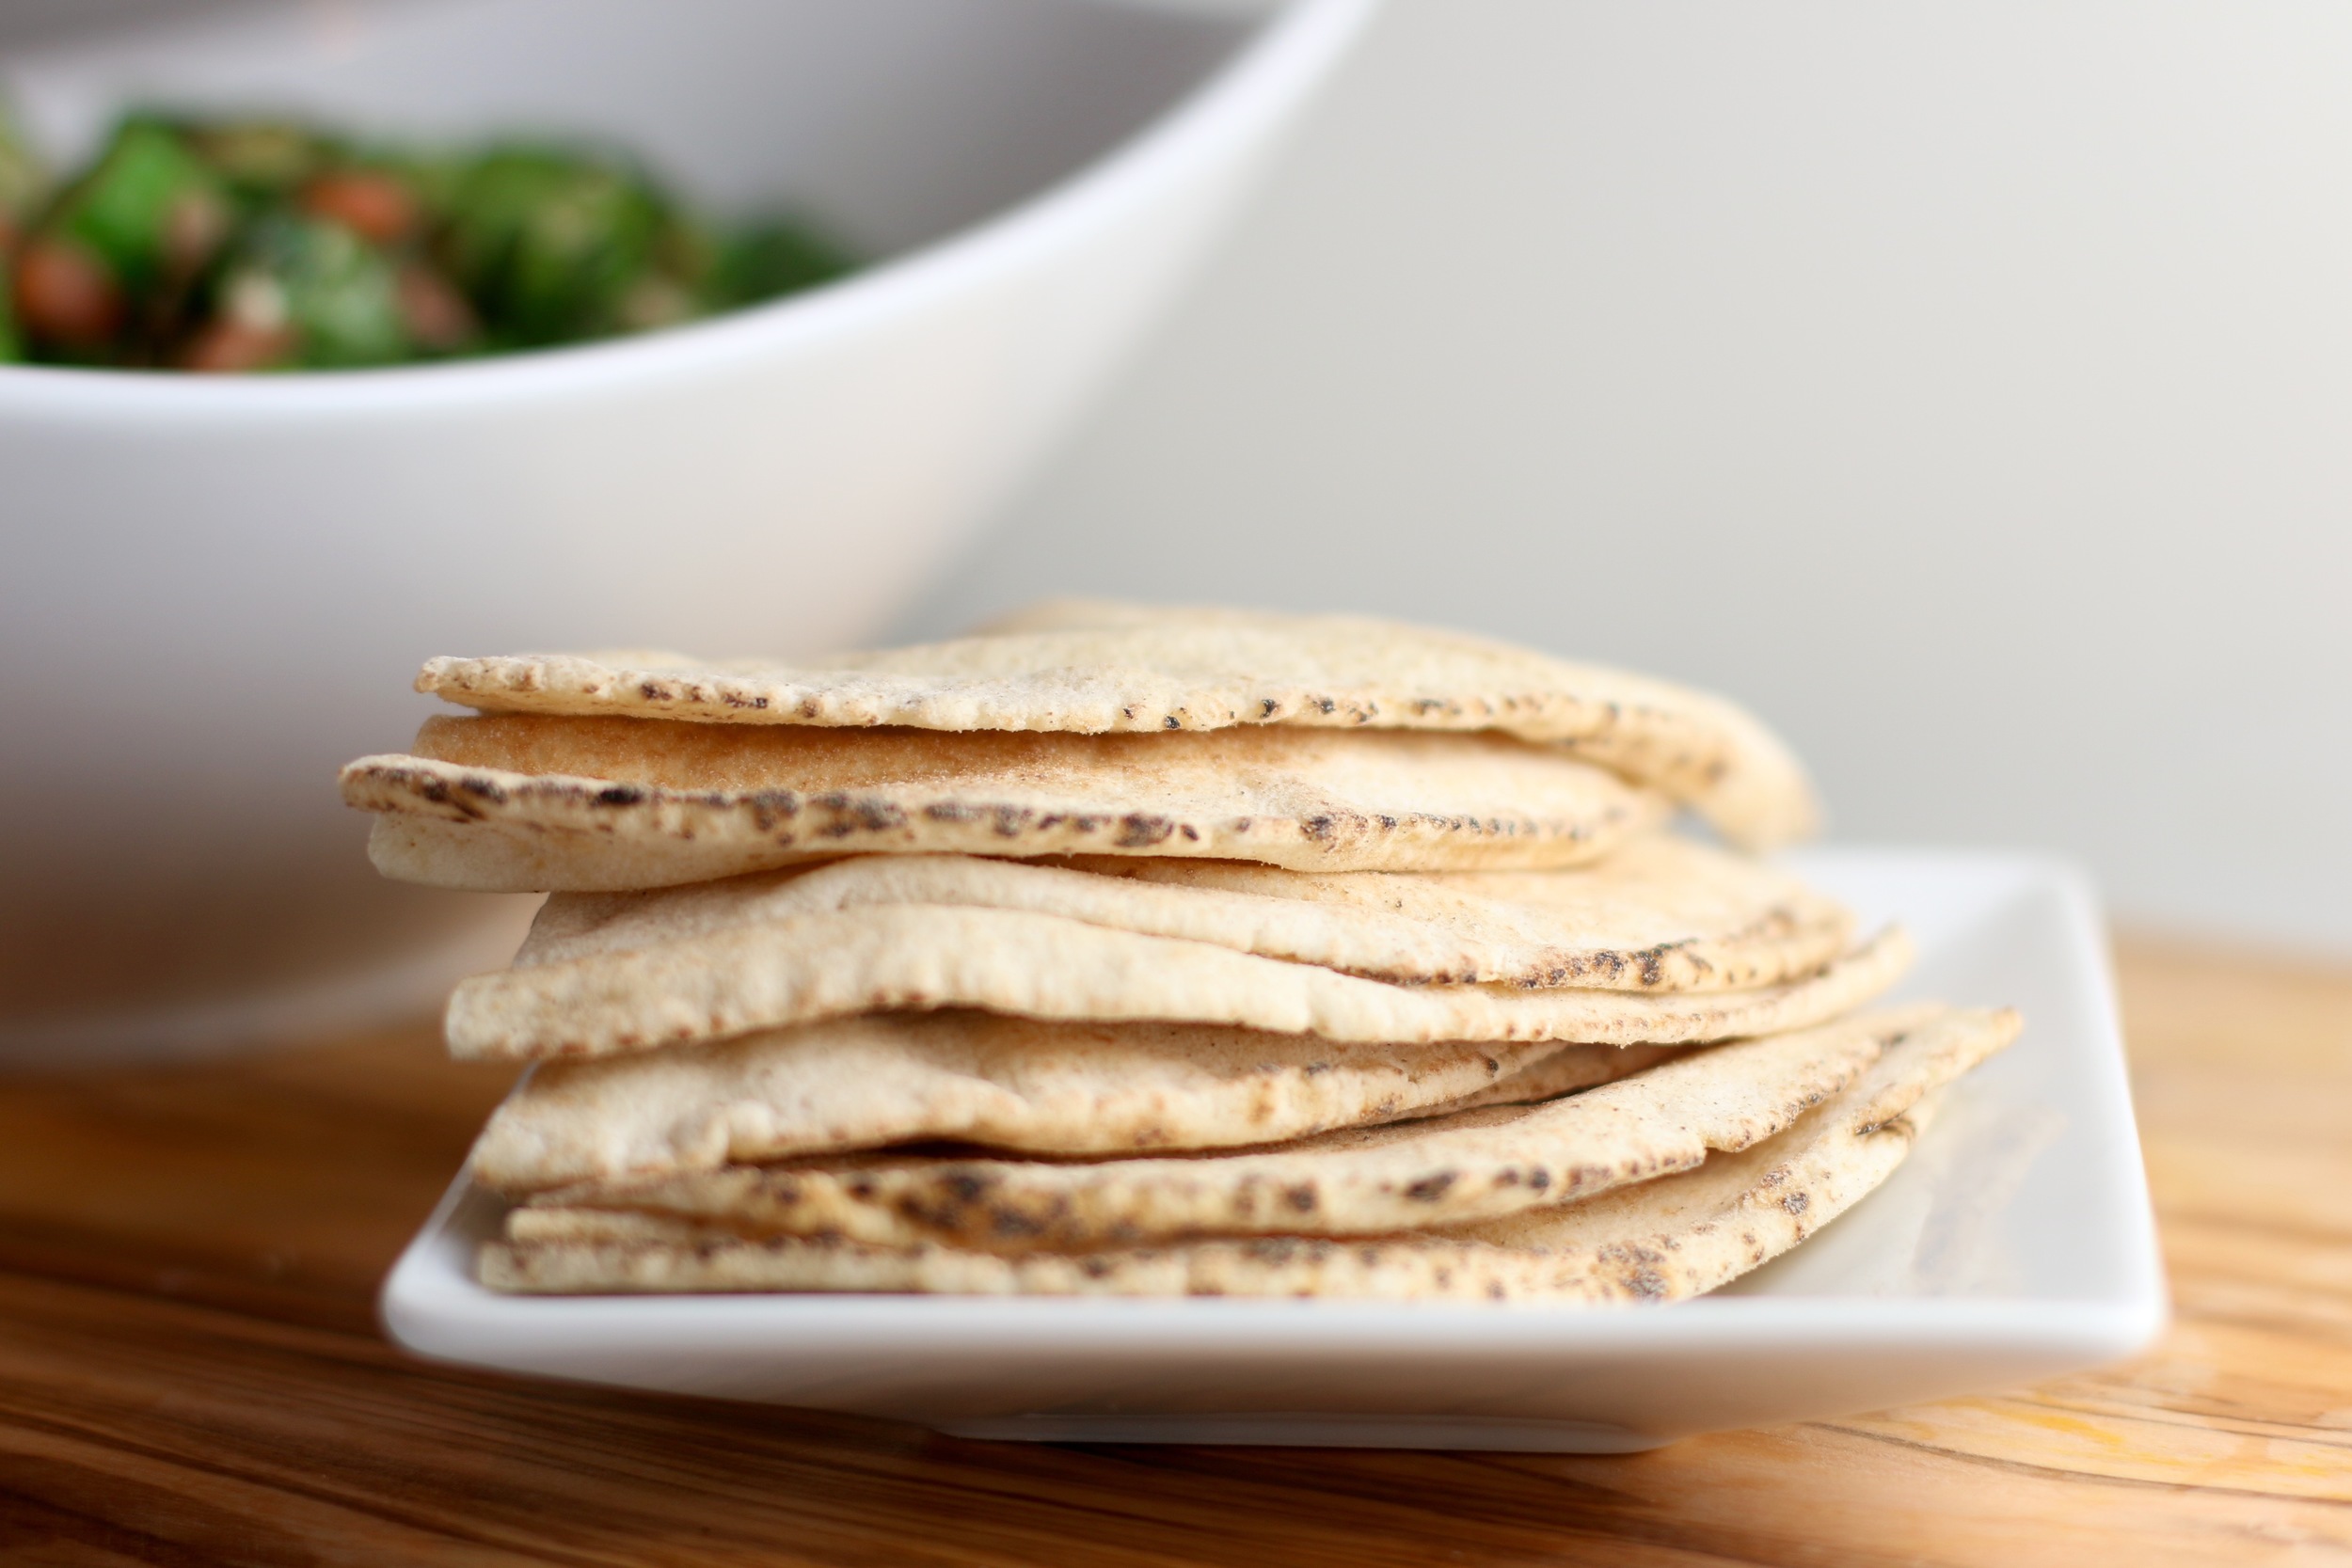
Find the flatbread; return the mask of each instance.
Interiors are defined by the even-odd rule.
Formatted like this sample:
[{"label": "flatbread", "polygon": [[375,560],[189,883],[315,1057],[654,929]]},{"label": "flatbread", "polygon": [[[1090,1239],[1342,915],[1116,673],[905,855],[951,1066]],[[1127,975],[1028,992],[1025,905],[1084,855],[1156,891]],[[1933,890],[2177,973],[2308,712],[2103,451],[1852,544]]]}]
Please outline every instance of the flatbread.
[{"label": "flatbread", "polygon": [[904,903],[1015,909],[1304,962],[1397,984],[1501,984],[1642,990],[1728,990],[1772,983],[1817,971],[1845,949],[1852,926],[1847,910],[1789,876],[1733,854],[1662,834],[1629,843],[1594,866],[1542,872],[1311,874],[1241,863],[1088,858],[1064,865],[953,856],[861,856],[821,866],[640,894],[555,894],[544,907],[516,962],[527,967],[685,940],[809,913]]},{"label": "flatbread", "polygon": [[429,660],[417,689],[486,711],[669,718],[731,725],[896,726],[948,731],[1173,732],[1254,726],[1501,731],[1525,740],[1562,744],[1690,805],[1738,845],[1765,849],[1809,834],[1819,812],[1804,770],[1778,738],[1733,704],[1661,681],[1561,659],[1463,635],[1368,619],[1067,601],[1041,607],[989,634],[910,648],[841,656],[797,668],[755,660],[707,660],[660,650]]},{"label": "flatbread", "polygon": [[564,1240],[573,1212],[582,1209],[649,1212],[723,1224],[744,1235],[832,1235],[891,1247],[937,1242],[982,1250],[1082,1252],[1215,1234],[1377,1235],[1501,1216],[1699,1166],[1712,1151],[1740,1150],[1776,1133],[1856,1079],[1888,1043],[1934,1020],[1939,1009],[1914,1009],[1692,1051],[1649,1071],[1542,1104],[1468,1110],[1380,1127],[1345,1129],[1282,1145],[1237,1152],[1078,1162],[884,1155],[709,1170],[659,1180],[562,1189],[510,1215],[510,1240]]},{"label": "flatbread", "polygon": [[602,1214],[600,1239],[483,1246],[479,1277],[495,1290],[547,1292],[843,1291],[975,1294],[1292,1296],[1604,1304],[1672,1301],[1711,1290],[1793,1246],[1868,1193],[1898,1166],[1931,1118],[1935,1091],[2015,1037],[2014,1013],[1961,1013],[1894,1044],[1856,1084],[1777,1136],[1690,1171],[1628,1186],[1581,1203],[1537,1209],[1454,1228],[1371,1239],[1225,1238],[1109,1252],[999,1254],[934,1244],[893,1249],[839,1238],[741,1238],[720,1227],[646,1214]]},{"label": "flatbread", "polygon": [[630,1052],[873,1010],[961,1006],[1041,1019],[1218,1023],[1359,1043],[1397,1044],[1456,1040],[1545,1039],[1605,1044],[1689,1043],[1804,1027],[1835,1017],[1892,984],[1911,958],[1909,939],[1892,927],[1805,979],[1738,991],[1645,994],[1567,989],[1395,986],[1198,942],[1139,934],[1019,910],[886,905],[810,914],[651,946],[474,976],[455,988],[444,1022],[452,1053],[466,1059],[531,1059]]},{"label": "flatbread", "polygon": [[[1487,1106],[1532,1104],[1649,1070],[1693,1049],[1683,1045],[1598,1045],[1579,1043],[1547,1048],[1552,1053],[1500,1078],[1494,1084],[1447,1102],[1439,1111],[1465,1111]],[[1352,1062],[1357,1052],[1344,1058]]]},{"label": "flatbread", "polygon": [[1394,1052],[1347,1052],[1312,1038],[1213,1026],[1044,1022],[968,1012],[866,1016],[620,1058],[541,1065],[495,1112],[471,1154],[475,1179],[503,1193],[530,1192],[571,1182],[711,1168],[723,1164],[930,1140],[957,1140],[1009,1149],[1067,1155],[1227,1147],[1277,1141],[1462,1104],[1545,1097],[1650,1066],[1656,1053],[1599,1047],[1449,1042]]},{"label": "flatbread", "polygon": [[1156,736],[734,727],[628,719],[508,715],[428,720],[409,754],[361,758],[342,770],[345,800],[388,816],[370,851],[388,877],[481,891],[603,891],[676,885],[849,852],[952,851],[1004,856],[1073,853],[1232,858],[1317,871],[1544,867],[1580,863],[1665,820],[1666,800],[1561,752],[1500,736],[1248,728]]}]

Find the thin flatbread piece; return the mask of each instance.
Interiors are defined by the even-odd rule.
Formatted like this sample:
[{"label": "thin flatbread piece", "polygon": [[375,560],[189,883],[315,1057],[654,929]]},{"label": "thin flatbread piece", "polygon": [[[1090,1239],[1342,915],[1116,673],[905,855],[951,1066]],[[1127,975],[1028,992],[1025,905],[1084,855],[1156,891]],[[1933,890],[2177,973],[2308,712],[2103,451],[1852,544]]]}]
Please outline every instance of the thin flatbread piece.
[{"label": "thin flatbread piece", "polygon": [[370,850],[381,872],[397,879],[479,891],[606,891],[677,885],[851,852],[961,852],[1010,857],[1077,853],[1237,859],[1318,871],[1549,867],[1579,863],[1666,819],[1666,799],[1568,754],[1496,736],[1247,729],[1151,736],[720,726],[629,719],[510,715],[428,720],[409,754],[359,758],[342,772],[346,802],[383,815]]},{"label": "thin flatbread piece", "polygon": [[1532,1104],[1649,1070],[1693,1049],[1683,1045],[1598,1045],[1581,1043],[1548,1047],[1552,1052],[1508,1074],[1487,1086],[1453,1100],[1438,1109],[1445,1112],[1472,1110],[1489,1106]]},{"label": "thin flatbread piece", "polygon": [[1193,942],[1138,934],[1025,911],[909,905],[820,912],[657,945],[473,976],[455,988],[444,1022],[451,1052],[463,1059],[531,1059],[624,1053],[875,1010],[961,1006],[1041,1019],[1216,1023],[1373,1045],[1522,1038],[1605,1044],[1689,1043],[1799,1028],[1836,1017],[1893,983],[1911,959],[1909,938],[1891,927],[1815,974],[1783,984],[1734,991],[1651,993],[1472,986],[1401,987]]},{"label": "thin flatbread piece", "polygon": [[744,1235],[832,1235],[891,1247],[937,1242],[986,1251],[1091,1251],[1210,1235],[1374,1235],[1464,1223],[1591,1196],[1617,1186],[1697,1167],[1713,1152],[1739,1150],[1774,1134],[1853,1081],[1891,1041],[1933,1021],[1938,1008],[1849,1019],[1813,1029],[1693,1050],[1648,1071],[1545,1103],[1463,1111],[1378,1127],[1345,1129],[1270,1148],[1187,1156],[1053,1162],[985,1156],[917,1157],[886,1154],[711,1170],[651,1180],[564,1188],[510,1215],[510,1240],[560,1240],[577,1210],[649,1212],[725,1225]]},{"label": "thin flatbread piece", "polygon": [[1498,730],[1524,740],[1559,743],[1688,804],[1740,846],[1766,849],[1809,834],[1819,816],[1811,784],[1787,746],[1734,704],[1668,683],[1457,634],[1363,618],[1064,601],[1041,606],[991,632],[942,643],[842,656],[796,667],[754,660],[709,660],[657,650],[429,660],[417,679],[417,689],[485,711],[665,718],[731,725],[894,726],[953,731],[1168,732],[1246,726]]},{"label": "thin flatbread piece", "polygon": [[523,967],[655,945],[805,914],[898,903],[1016,909],[1302,962],[1397,984],[1499,984],[1637,990],[1729,990],[1774,983],[1817,971],[1845,949],[1852,926],[1849,911],[1790,876],[1739,856],[1665,834],[1629,842],[1596,864],[1560,871],[1310,874],[1243,863],[1089,857],[1062,865],[960,856],[861,856],[816,867],[635,894],[557,894],[548,899],[515,963]]},{"label": "thin flatbread piece", "polygon": [[836,1238],[739,1238],[721,1227],[644,1214],[602,1214],[600,1239],[484,1245],[479,1277],[494,1290],[544,1292],[851,1291],[981,1294],[1330,1297],[1602,1304],[1671,1301],[1711,1290],[1795,1245],[1877,1186],[1899,1164],[1931,1117],[1936,1091],[2015,1037],[2014,1012],[1956,1012],[1892,1045],[1853,1085],[1775,1137],[1686,1172],[1635,1184],[1578,1203],[1533,1210],[1441,1231],[1360,1239],[1274,1237],[1193,1241],[1161,1247],[1076,1254],[997,1254],[934,1244],[897,1249]]},{"label": "thin flatbread piece", "polygon": [[1070,1155],[1263,1144],[1463,1104],[1544,1098],[1648,1067],[1663,1052],[1537,1043],[1443,1043],[1396,1052],[1350,1052],[1312,1038],[1215,1026],[1046,1022],[972,1012],[871,1015],[630,1056],[542,1064],[495,1111],[471,1154],[475,1179],[502,1193],[911,1142],[958,1140],[1016,1150]]}]

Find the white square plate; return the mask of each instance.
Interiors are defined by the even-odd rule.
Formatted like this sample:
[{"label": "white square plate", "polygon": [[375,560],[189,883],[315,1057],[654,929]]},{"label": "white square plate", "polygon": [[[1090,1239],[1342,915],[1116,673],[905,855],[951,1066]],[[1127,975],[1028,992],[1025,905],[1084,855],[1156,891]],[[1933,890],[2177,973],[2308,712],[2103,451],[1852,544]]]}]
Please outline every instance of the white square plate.
[{"label": "white square plate", "polygon": [[444,1361],[617,1386],[792,1404],[903,1418],[964,1435],[1075,1441],[1164,1441],[1626,1451],[1692,1433],[1885,1407],[2042,1379],[2135,1354],[2161,1331],[2168,1312],[2099,917],[2087,882],[2066,864],[2017,855],[1838,848],[1794,857],[1795,866],[1873,921],[1899,917],[1918,940],[1921,960],[1900,995],[2021,1006],[2028,1022],[2018,1044],[1959,1084],[1920,1146],[1886,1184],[1793,1252],[1710,1297],[1669,1306],[1612,1308],[1199,1299],[1166,1301],[783,1295],[525,1298],[490,1293],[470,1277],[474,1246],[496,1232],[504,1206],[460,1179],[387,1280],[380,1306],[389,1334],[411,1351]]}]

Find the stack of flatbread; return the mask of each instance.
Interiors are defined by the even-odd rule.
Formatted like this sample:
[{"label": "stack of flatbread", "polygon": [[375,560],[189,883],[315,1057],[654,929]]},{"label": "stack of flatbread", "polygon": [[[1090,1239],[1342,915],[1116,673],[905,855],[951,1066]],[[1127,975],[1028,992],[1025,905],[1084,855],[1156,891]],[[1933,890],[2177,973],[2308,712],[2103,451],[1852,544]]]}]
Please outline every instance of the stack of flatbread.
[{"label": "stack of flatbread", "polygon": [[[979,637],[786,667],[645,651],[432,660],[418,688],[476,711],[427,721],[410,753],[364,757],[343,770],[346,800],[377,815],[371,854],[386,875],[445,887],[551,894],[511,969],[464,982],[446,1016],[455,1055],[537,1063],[478,1140],[471,1173],[515,1204],[479,1267],[490,1286],[519,1291],[857,1291],[1608,1301],[1669,1299],[1708,1290],[1798,1243],[1888,1175],[1924,1128],[1943,1086],[2014,1036],[2013,1013],[1870,1005],[1909,960],[1900,930],[1862,931],[1839,904],[1753,857],[1812,828],[1812,789],[1787,749],[1737,707],[1669,684],[1385,622],[1083,604],[1051,604]],[[1673,834],[1688,815],[1731,848]]]}]

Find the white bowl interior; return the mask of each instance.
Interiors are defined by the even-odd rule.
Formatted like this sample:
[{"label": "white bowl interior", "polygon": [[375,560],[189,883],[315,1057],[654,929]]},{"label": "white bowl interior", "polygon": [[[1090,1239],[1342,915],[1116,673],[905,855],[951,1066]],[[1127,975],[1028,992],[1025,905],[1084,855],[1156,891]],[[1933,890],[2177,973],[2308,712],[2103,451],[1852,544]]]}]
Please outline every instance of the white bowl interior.
[{"label": "white bowl interior", "polygon": [[631,151],[698,198],[726,210],[783,201],[804,204],[865,251],[884,255],[933,241],[1048,187],[1128,137],[1197,86],[1255,31],[1267,8],[1053,0],[313,0],[226,12],[17,55],[0,65],[0,87],[43,149],[65,160],[86,153],[126,104],[153,103],[232,112],[282,110],[387,136],[454,138],[499,133],[582,135]]}]

